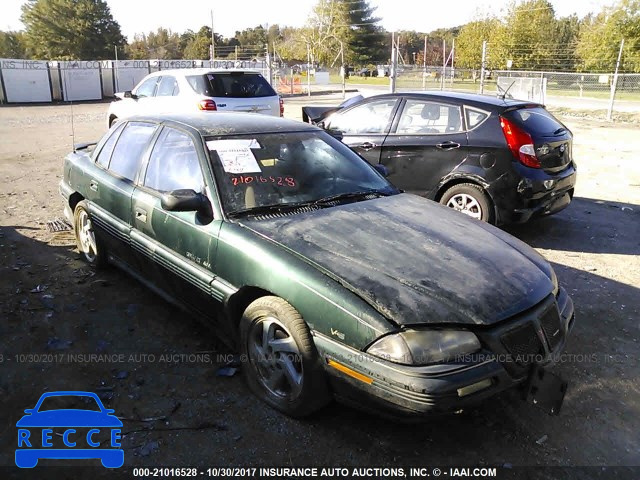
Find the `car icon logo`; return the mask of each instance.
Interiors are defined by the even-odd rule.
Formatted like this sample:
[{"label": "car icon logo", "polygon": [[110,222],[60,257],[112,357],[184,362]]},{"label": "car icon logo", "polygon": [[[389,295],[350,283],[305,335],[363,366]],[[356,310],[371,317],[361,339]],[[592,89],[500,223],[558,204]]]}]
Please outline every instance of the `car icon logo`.
[{"label": "car icon logo", "polygon": [[124,462],[124,452],[121,446],[121,432],[122,422],[113,414],[114,410],[106,409],[95,393],[79,391],[47,392],[41,396],[33,409],[25,409],[26,414],[17,422],[18,432],[18,446],[15,452],[15,464],[21,468],[34,468],[40,459],[100,459],[103,466],[107,468],[120,468]]}]

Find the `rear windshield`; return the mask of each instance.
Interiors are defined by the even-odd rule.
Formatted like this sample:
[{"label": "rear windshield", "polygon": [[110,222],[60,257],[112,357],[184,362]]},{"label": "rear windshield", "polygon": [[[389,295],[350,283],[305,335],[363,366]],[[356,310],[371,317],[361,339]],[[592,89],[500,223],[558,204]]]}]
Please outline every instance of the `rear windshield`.
[{"label": "rear windshield", "polygon": [[232,72],[228,73],[211,73],[203,75],[186,76],[188,82],[195,91],[200,94],[211,97],[244,98],[267,97],[276,95],[276,93],[263,76],[258,73]]},{"label": "rear windshield", "polygon": [[523,108],[509,112],[504,115],[508,120],[513,120],[517,124],[525,129],[530,135],[555,135],[566,132],[564,125],[552,116],[547,110],[542,107],[534,107],[532,108]]}]

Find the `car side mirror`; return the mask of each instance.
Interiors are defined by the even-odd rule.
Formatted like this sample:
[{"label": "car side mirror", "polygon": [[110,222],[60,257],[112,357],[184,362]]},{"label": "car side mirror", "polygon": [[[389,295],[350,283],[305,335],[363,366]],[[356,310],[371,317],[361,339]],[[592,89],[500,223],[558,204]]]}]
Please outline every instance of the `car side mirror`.
[{"label": "car side mirror", "polygon": [[207,204],[209,203],[205,196],[190,189],[182,189],[178,190],[175,190],[164,193],[161,198],[161,205],[164,210],[180,212],[199,211]]},{"label": "car side mirror", "polygon": [[319,121],[321,122],[316,123],[316,126],[324,130],[326,129],[326,125],[324,121]]},{"label": "car side mirror", "polygon": [[106,409],[105,408],[104,413],[108,414],[112,414],[116,411],[113,409]]},{"label": "car side mirror", "polygon": [[381,164],[375,164],[377,165],[373,165],[373,168],[381,175],[386,178],[389,174],[389,172],[386,166]]},{"label": "car side mirror", "polygon": [[24,413],[29,414],[30,414],[34,413],[34,409],[26,409],[25,408]]}]

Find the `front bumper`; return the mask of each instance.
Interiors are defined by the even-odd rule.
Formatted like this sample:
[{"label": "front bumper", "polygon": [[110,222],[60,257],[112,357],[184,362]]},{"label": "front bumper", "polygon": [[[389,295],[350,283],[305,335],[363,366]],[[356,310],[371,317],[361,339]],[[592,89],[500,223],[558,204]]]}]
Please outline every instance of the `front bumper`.
[{"label": "front bumper", "polygon": [[[514,319],[510,319],[497,326],[476,332],[483,346],[483,350],[472,355],[463,356],[455,363],[427,366],[410,366],[395,364],[351,348],[321,334],[315,334],[316,346],[327,366],[327,371],[336,397],[346,402],[367,410],[396,417],[418,417],[430,414],[453,413],[475,404],[500,392],[520,384],[526,380],[533,365],[546,365],[554,362],[564,347],[567,335],[573,325],[574,313],[573,303],[564,290],[560,289],[556,298],[551,295],[535,307]],[[541,352],[537,355],[524,359],[514,357],[514,352],[505,347],[501,338],[528,325],[534,326],[540,342]],[[549,311],[556,308],[559,313],[559,337],[549,341],[541,323]],[[352,373],[345,373],[345,369],[333,368],[336,364],[347,367]]]}]

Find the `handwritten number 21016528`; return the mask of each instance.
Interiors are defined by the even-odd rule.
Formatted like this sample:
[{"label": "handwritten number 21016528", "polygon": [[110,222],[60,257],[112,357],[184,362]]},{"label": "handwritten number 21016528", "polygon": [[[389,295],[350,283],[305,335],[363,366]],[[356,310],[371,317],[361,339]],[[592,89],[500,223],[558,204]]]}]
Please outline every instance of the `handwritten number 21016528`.
[{"label": "handwritten number 21016528", "polygon": [[289,176],[284,177],[280,176],[267,176],[257,175],[253,176],[249,175],[240,175],[238,176],[231,177],[232,184],[235,186],[244,185],[254,183],[263,184],[270,183],[274,184],[278,186],[289,187],[296,187],[296,182],[294,178]]}]

